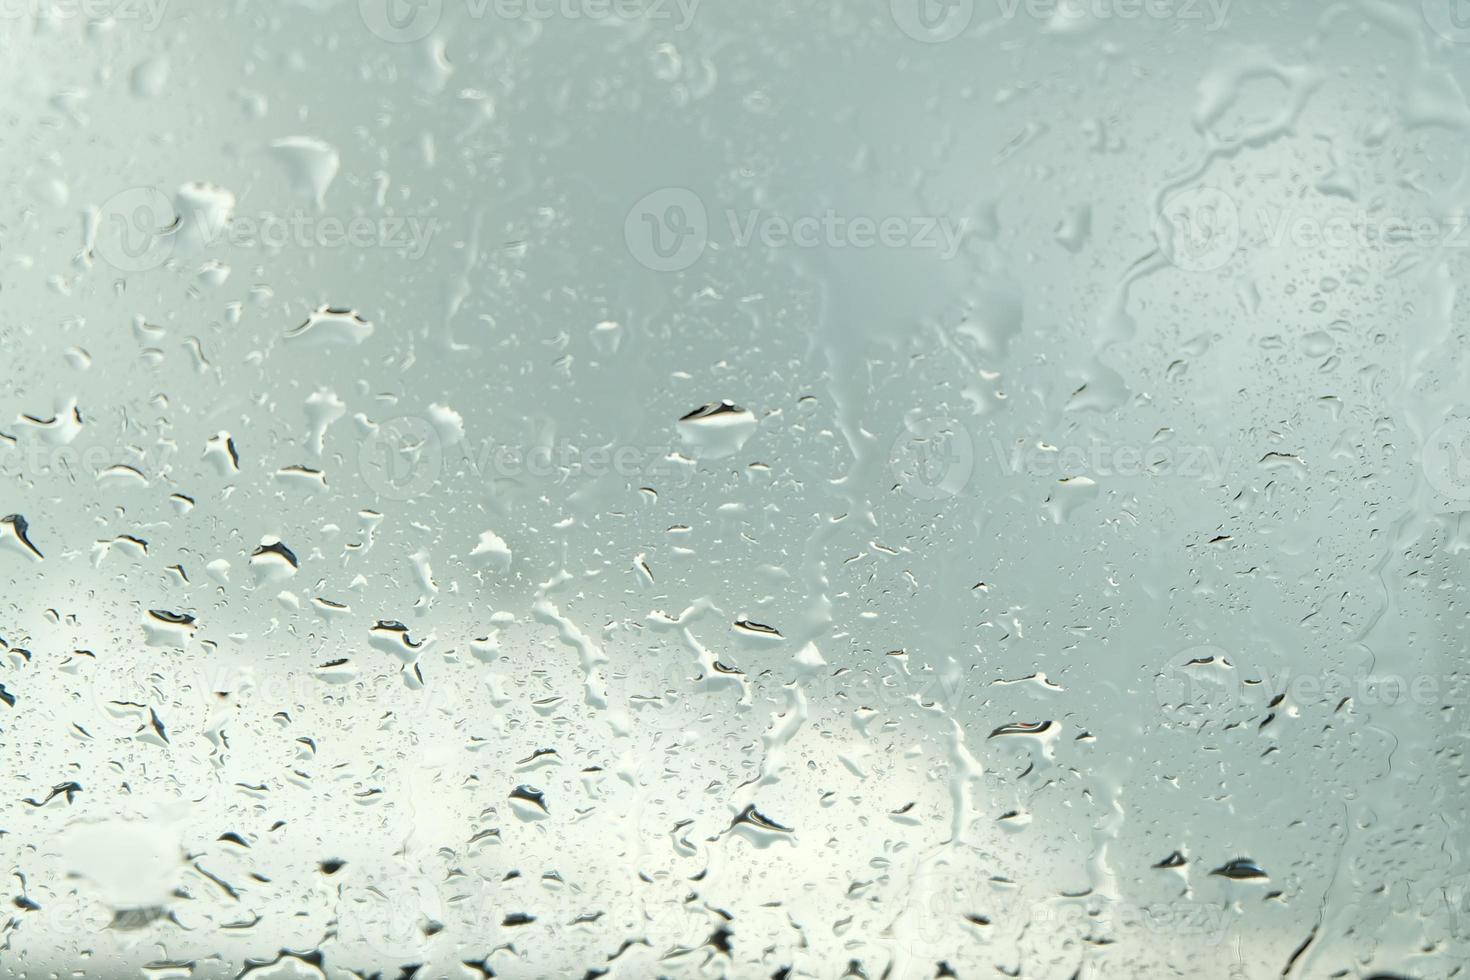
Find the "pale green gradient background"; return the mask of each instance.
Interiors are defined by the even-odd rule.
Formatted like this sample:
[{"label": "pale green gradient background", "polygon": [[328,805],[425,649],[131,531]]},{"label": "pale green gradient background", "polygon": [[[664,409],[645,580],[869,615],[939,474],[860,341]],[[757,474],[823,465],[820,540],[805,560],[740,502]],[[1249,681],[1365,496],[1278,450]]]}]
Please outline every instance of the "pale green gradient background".
[{"label": "pale green gradient background", "polygon": [[[0,548],[1,681],[18,702],[0,710],[0,854],[39,910],[0,913],[0,976],[121,976],[188,961],[195,977],[230,977],[285,950],[320,953],[322,970],[474,977],[459,964],[486,959],[498,976],[842,976],[932,977],[942,961],[960,976],[1277,978],[1309,935],[1290,976],[1447,976],[1470,958],[1465,765],[1467,503],[1426,480],[1420,450],[1466,401],[1465,248],[1322,246],[1272,234],[1286,220],[1448,219],[1466,201],[1467,49],[1434,32],[1417,4],[1232,3],[1218,27],[1209,11],[1048,21],[979,1],[923,41],[886,4],[698,4],[689,18],[519,17],[448,0],[402,44],[375,37],[357,3],[181,5],[103,23],[6,15],[0,214],[1,513],[23,513],[43,562]],[[199,181],[229,191],[235,221],[317,228],[328,218],[421,230],[412,241],[254,247],[182,232],[166,237],[156,268],[117,269],[108,216]],[[735,240],[730,215],[948,221],[958,249]],[[1159,208],[1172,192],[1218,189],[1236,206],[1240,240],[1222,264],[1197,272],[1158,253]],[[650,268],[636,233],[649,194],[704,207],[703,251],[673,272]],[[361,343],[316,349],[284,338],[322,306],[357,311],[373,328]],[[732,448],[677,421],[726,398],[754,417]],[[150,608],[197,617],[184,648],[145,645]],[[421,648],[417,676],[368,633],[377,620],[401,621]],[[275,537],[299,559],[289,578],[256,573],[249,555]],[[103,929],[115,910],[142,904],[170,914],[138,930]],[[1257,861],[1270,882],[1232,882],[1208,872],[1239,856]],[[64,413],[74,400],[83,422],[73,440],[22,419]],[[750,804],[794,835],[726,831]],[[273,145],[299,136],[335,149],[308,166]],[[309,397],[342,405],[315,452]],[[509,802],[519,783],[546,794],[544,820]],[[1005,724],[1050,721],[1047,737],[987,736]],[[234,439],[238,473],[205,450],[221,430]],[[485,530],[505,541],[511,559],[472,554]],[[313,668],[345,657],[356,673],[334,684]],[[293,464],[322,471],[325,487],[276,475]],[[496,629],[500,655],[486,664],[471,645]],[[782,632],[764,639],[732,626],[742,615]],[[1180,670],[1213,654],[1232,672]],[[31,806],[68,780],[84,791]],[[1162,446],[1179,465],[1138,467]],[[317,976],[300,964],[251,976]],[[97,476],[122,462],[145,480]],[[1184,873],[1151,867],[1179,849]]]}]

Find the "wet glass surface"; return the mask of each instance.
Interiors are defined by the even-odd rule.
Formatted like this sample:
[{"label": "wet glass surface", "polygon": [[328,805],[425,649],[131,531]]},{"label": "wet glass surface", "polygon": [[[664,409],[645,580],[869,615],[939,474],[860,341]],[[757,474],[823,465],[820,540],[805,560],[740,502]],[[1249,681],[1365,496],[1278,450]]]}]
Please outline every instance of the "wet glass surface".
[{"label": "wet glass surface", "polygon": [[1470,545],[1470,359],[1463,289],[1470,281],[1470,8],[1456,0],[996,0],[716,3],[705,0],[321,0],[186,4],[179,0],[0,0],[0,353],[0,848],[9,887],[0,916],[0,977],[397,978],[1457,978],[1470,966],[1467,572]]}]

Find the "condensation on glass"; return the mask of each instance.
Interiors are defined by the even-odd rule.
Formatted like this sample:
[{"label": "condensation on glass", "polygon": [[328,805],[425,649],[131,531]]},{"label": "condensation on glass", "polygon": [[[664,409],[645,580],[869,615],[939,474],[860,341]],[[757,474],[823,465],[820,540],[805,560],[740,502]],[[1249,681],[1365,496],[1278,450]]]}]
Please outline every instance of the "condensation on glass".
[{"label": "condensation on glass", "polygon": [[133,0],[0,1],[0,352],[0,864],[0,977],[197,978],[497,977],[968,978],[1451,978],[1470,964],[1467,588],[1470,553],[1470,227],[1470,17],[1431,0],[982,0],[740,4],[677,0],[304,0],[266,4]]}]

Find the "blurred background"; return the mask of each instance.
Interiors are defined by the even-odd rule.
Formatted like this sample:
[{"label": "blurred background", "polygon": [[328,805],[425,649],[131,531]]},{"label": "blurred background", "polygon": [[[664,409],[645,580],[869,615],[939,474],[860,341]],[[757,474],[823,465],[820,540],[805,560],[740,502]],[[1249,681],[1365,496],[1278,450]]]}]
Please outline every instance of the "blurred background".
[{"label": "blurred background", "polygon": [[987,0],[735,4],[698,0],[328,0],[184,5],[180,0],[0,0],[0,361],[0,846],[11,898],[0,917],[0,977],[325,977],[1452,978],[1470,961],[1466,636],[1470,513],[1470,365],[1462,296],[1470,238],[1470,9],[1449,1]]}]

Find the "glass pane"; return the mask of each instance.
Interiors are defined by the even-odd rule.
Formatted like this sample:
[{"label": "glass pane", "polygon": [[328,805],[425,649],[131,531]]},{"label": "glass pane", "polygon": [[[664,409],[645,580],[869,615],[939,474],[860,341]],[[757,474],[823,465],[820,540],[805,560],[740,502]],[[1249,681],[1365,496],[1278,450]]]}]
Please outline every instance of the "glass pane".
[{"label": "glass pane", "polygon": [[1452,978],[1470,962],[1466,635],[1470,508],[1470,361],[1466,333],[1470,9],[1457,0],[1233,3],[1229,0],[933,0],[718,4],[689,0],[320,0],[185,4],[179,0],[0,0],[4,109],[0,135],[0,472],[0,847],[11,888],[0,922],[0,978],[593,977]]}]

